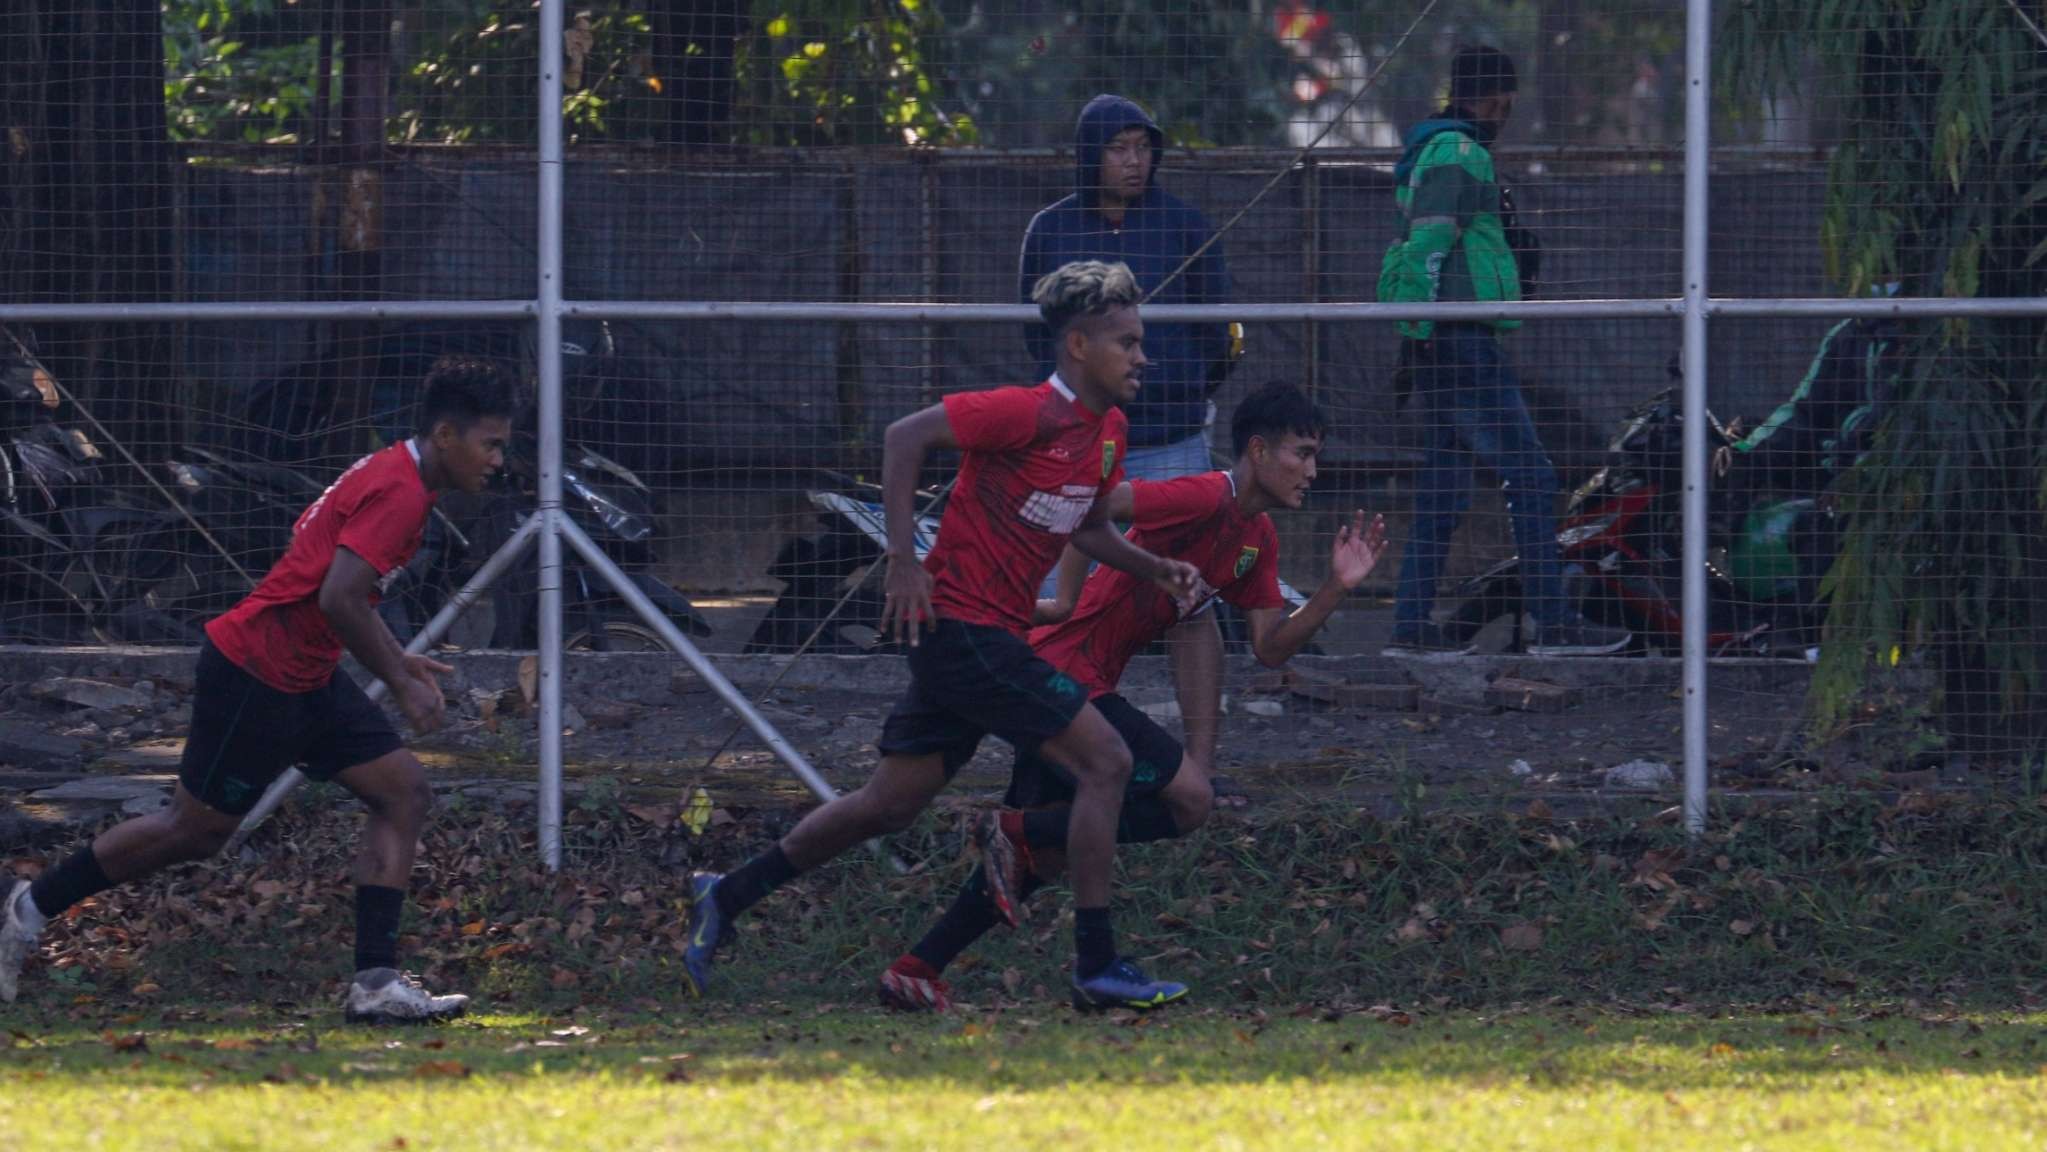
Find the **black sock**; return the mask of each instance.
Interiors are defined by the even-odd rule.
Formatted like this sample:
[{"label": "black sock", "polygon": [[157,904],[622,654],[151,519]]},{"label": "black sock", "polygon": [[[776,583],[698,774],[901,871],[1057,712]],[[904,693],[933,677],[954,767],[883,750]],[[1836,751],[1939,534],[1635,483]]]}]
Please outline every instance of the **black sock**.
[{"label": "black sock", "polygon": [[1098,974],[1116,961],[1114,935],[1109,909],[1105,907],[1075,909],[1076,974],[1083,980]]},{"label": "black sock", "polygon": [[38,910],[47,918],[53,918],[77,903],[115,885],[108,879],[89,844],[36,879],[31,885],[30,896]]},{"label": "black sock", "polygon": [[405,897],[403,889],[376,885],[357,885],[356,890],[356,921],[355,967],[357,972],[380,968],[396,969],[397,965],[397,944]]},{"label": "black sock", "polygon": [[977,866],[941,917],[910,950],[910,954],[924,962],[936,971],[942,972],[959,954],[1000,922],[1000,916],[988,893],[983,870]]},{"label": "black sock", "polygon": [[777,844],[723,877],[713,888],[713,895],[720,912],[727,918],[735,917],[758,902],[771,892],[797,875],[797,870]]},{"label": "black sock", "polygon": [[[1119,815],[1116,841],[1121,844],[1142,843],[1175,838],[1181,834],[1170,808],[1159,795],[1153,793],[1125,799]],[[1021,815],[1025,842],[1031,849],[1065,847],[1070,820],[1070,805],[1054,808],[1028,810]]]}]

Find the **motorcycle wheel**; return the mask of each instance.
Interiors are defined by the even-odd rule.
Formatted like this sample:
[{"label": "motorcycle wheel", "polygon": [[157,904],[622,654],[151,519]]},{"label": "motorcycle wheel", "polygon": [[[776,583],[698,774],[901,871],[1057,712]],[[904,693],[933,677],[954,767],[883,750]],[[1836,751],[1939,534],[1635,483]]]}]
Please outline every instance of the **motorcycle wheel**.
[{"label": "motorcycle wheel", "polygon": [[635,620],[606,620],[595,630],[579,630],[564,639],[564,649],[571,651],[650,652],[672,652],[676,651],[654,630]]}]

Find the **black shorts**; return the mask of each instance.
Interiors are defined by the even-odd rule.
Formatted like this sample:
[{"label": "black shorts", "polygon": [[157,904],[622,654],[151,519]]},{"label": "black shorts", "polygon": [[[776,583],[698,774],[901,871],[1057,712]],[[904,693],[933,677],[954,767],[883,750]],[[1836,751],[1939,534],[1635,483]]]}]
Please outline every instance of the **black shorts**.
[{"label": "black shorts", "polygon": [[985,735],[996,734],[1020,750],[1035,748],[1069,727],[1087,704],[1085,688],[1037,656],[1025,640],[998,627],[967,624],[941,618],[909,653],[911,684],[884,724],[879,750],[885,756],[942,754],[948,778],[971,759]]},{"label": "black shorts", "polygon": [[[1132,755],[1132,773],[1125,790],[1126,798],[1158,793],[1177,775],[1183,761],[1183,746],[1146,714],[1119,695],[1107,694],[1090,701],[1120,734]],[[1066,769],[1036,754],[1019,750],[1004,804],[1012,808],[1031,808],[1072,802],[1075,792],[1075,777]]]},{"label": "black shorts", "polygon": [[207,643],[198,658],[190,729],[178,777],[186,790],[210,807],[233,816],[248,813],[271,783],[287,769],[297,765],[309,779],[325,781],[349,768],[374,761],[404,746],[387,716],[344,671],[337,670],[327,687],[304,693],[285,693],[269,686],[243,670]]}]

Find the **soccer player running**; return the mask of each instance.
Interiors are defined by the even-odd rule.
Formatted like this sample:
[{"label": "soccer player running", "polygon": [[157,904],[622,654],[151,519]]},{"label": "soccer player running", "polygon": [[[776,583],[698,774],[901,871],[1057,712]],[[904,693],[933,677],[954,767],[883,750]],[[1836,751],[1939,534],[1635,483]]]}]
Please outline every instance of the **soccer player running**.
[{"label": "soccer player running", "polygon": [[[1127,439],[1122,407],[1137,394],[1144,364],[1138,288],[1125,265],[1086,261],[1067,264],[1041,278],[1032,297],[1057,341],[1058,369],[1044,384],[953,395],[890,426],[884,444],[883,487],[888,529],[885,628],[909,644],[911,684],[883,727],[879,766],[865,785],[812,811],[780,842],[731,873],[693,875],[685,968],[694,993],[705,991],[716,951],[736,917],[783,883],[868,839],[905,829],[991,733],[1062,766],[1076,780],[1066,836],[1076,899],[1074,988],[1077,1001],[1105,1005],[1180,995],[1181,986],[1151,979],[1116,952],[1108,905],[1117,821],[1132,763],[1130,750],[1074,680],[1037,657],[1025,640],[1040,583],[1067,544],[1166,597],[1192,597],[1198,575],[1193,566],[1146,553],[1115,532],[1099,493],[1119,485]],[[959,477],[929,557],[920,565],[913,551],[912,498],[926,455],[941,448],[963,451]]]},{"label": "soccer player running", "polygon": [[0,1000],[15,1000],[19,973],[48,919],[102,891],[217,852],[274,779],[296,764],[312,779],[337,781],[364,802],[369,813],[353,868],[356,912],[355,973],[344,1004],[350,1022],[384,1023],[438,1020],[461,1014],[468,997],[432,994],[398,967],[396,954],[405,890],[432,795],[420,761],[405,748],[386,715],[338,666],[344,648],[389,687],[391,697],[416,733],[431,731],[443,720],[444,699],[436,677],[452,669],[422,655],[407,655],[374,610],[382,589],[416,552],[437,491],[480,491],[502,463],[513,408],[509,376],[499,367],[480,360],[448,358],[437,363],[426,379],[415,436],[358,461],[300,515],[287,551],[247,598],[209,623],[197,663],[192,721],[172,801],[161,811],[120,823],[32,882],[15,882],[0,921]]},{"label": "soccer player running", "polygon": [[[1197,565],[1202,577],[1197,614],[1218,597],[1245,612],[1255,655],[1263,665],[1278,667],[1300,650],[1371,570],[1385,550],[1385,524],[1358,511],[1336,536],[1328,577],[1304,606],[1288,615],[1277,581],[1277,538],[1267,510],[1300,507],[1315,473],[1327,421],[1310,398],[1294,386],[1275,382],[1252,393],[1237,406],[1232,422],[1234,468],[1160,482],[1133,481],[1118,487],[1107,500],[1109,516],[1133,522],[1129,540],[1138,548]],[[1220,668],[1205,687],[1211,705],[1205,723],[1189,716],[1187,750],[1115,690],[1129,659],[1187,618],[1178,604],[1149,585],[1117,572],[1097,570],[1073,606],[1087,563],[1070,552],[1062,563],[1059,597],[1042,605],[1030,642],[1039,656],[1079,682],[1132,751],[1133,766],[1116,830],[1119,843],[1137,843],[1184,836],[1207,822],[1213,802],[1210,782],[1220,690]],[[983,859],[938,922],[879,978],[881,1002],[897,1009],[946,1011],[951,992],[940,974],[955,957],[999,922],[1016,925],[1031,894],[1059,874],[1075,780],[1057,764],[1020,748],[1004,810],[987,815],[975,828]],[[1124,1001],[1129,1007],[1152,1007],[1176,997]]]}]

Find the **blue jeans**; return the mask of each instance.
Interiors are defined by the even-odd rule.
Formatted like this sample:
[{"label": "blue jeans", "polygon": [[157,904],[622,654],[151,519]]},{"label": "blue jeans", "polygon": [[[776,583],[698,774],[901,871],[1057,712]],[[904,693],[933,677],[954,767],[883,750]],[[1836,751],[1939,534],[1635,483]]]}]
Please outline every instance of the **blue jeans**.
[{"label": "blue jeans", "polygon": [[1501,481],[1519,556],[1526,611],[1543,624],[1559,623],[1571,614],[1562,594],[1554,509],[1557,487],[1554,468],[1541,444],[1512,369],[1506,364],[1496,337],[1483,328],[1440,326],[1429,356],[1414,368],[1415,394],[1424,418],[1424,461],[1416,480],[1412,523],[1400,571],[1395,616],[1396,626],[1427,621],[1457,522],[1469,506],[1475,463],[1488,467]]},{"label": "blue jeans", "polygon": [[[1215,411],[1212,403],[1209,407],[1209,423],[1197,434],[1169,444],[1129,449],[1124,460],[1125,479],[1133,480],[1162,481],[1214,470],[1210,441]],[[1041,585],[1040,599],[1050,599],[1056,595],[1057,571],[1056,566]]]}]

